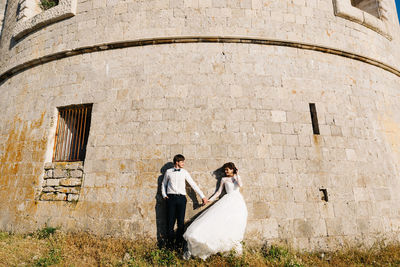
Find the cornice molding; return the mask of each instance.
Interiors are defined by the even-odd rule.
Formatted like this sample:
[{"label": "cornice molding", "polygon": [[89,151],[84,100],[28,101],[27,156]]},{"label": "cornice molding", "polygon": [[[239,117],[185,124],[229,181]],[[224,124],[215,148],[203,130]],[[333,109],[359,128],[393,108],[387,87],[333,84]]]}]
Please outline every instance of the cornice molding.
[{"label": "cornice molding", "polygon": [[77,55],[85,54],[109,50],[152,45],[180,44],[185,43],[232,43],[249,44],[275,46],[289,47],[320,52],[339,56],[363,62],[380,68],[400,77],[400,70],[387,64],[371,58],[343,50],[316,45],[290,41],[267,39],[252,38],[230,37],[207,36],[197,37],[175,37],[161,38],[143,39],[100,44],[67,50],[48,55],[19,64],[4,72],[0,76],[0,84],[9,78],[21,72],[37,66],[43,64],[57,60]]}]

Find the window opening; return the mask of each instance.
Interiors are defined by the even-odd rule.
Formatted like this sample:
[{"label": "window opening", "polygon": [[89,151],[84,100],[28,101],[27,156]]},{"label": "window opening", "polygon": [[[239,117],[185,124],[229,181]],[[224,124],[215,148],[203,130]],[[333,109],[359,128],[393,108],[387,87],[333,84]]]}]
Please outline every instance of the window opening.
[{"label": "window opening", "polygon": [[66,161],[84,161],[91,120],[91,116],[92,104],[86,104],[84,105],[77,105],[59,108],[58,120],[53,158],[53,162]]},{"label": "window opening", "polygon": [[321,199],[322,200],[326,202],[328,202],[328,194],[327,189],[323,188],[320,188],[319,190],[321,193],[322,194]]},{"label": "window opening", "polygon": [[57,0],[40,0],[40,1],[39,5],[42,10],[47,10],[59,4],[59,1]]},{"label": "window opening", "polygon": [[351,0],[351,2],[352,6],[356,7],[378,18],[381,18],[379,2],[378,0]]},{"label": "window opening", "polygon": [[313,131],[314,134],[318,135],[320,134],[318,121],[316,108],[315,103],[309,103],[311,118],[312,123]]}]

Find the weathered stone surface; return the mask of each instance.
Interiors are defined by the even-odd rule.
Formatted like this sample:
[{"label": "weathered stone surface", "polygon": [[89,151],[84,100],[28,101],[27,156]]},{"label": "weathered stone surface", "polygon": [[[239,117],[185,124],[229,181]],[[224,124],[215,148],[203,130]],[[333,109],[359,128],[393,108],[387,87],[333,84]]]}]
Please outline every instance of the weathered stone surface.
[{"label": "weathered stone surface", "polygon": [[47,170],[55,168],[54,167],[52,162],[46,162],[44,165],[44,169]]},{"label": "weathered stone surface", "polygon": [[67,199],[67,195],[63,193],[44,193],[40,196],[40,200],[47,201],[65,201]]},{"label": "weathered stone surface", "polygon": [[78,201],[79,197],[79,195],[77,194],[68,194],[67,202],[68,201]]},{"label": "weathered stone surface", "polygon": [[46,181],[46,185],[49,186],[58,186],[60,183],[60,179],[47,179]]},{"label": "weathered stone surface", "polygon": [[60,179],[60,185],[63,186],[80,186],[82,182],[82,180],[78,178],[62,178],[64,179]]},{"label": "weathered stone surface", "polygon": [[53,177],[53,170],[49,169],[47,170],[45,170],[44,179],[54,178]]},{"label": "weathered stone surface", "polygon": [[58,168],[54,169],[54,178],[60,178],[69,177],[68,173],[65,169],[61,169]]},{"label": "weathered stone surface", "polygon": [[80,190],[80,187],[62,187],[58,186],[60,187],[55,187],[54,190],[58,192],[72,194],[79,194]]},{"label": "weathered stone surface", "polygon": [[49,192],[54,192],[56,189],[52,186],[47,186],[43,188],[42,191],[42,192],[46,192],[44,193]]},{"label": "weathered stone surface", "polygon": [[[400,229],[399,164],[400,107],[399,102],[400,37],[394,9],[388,8],[388,20],[373,20],[346,0],[352,16],[363,19],[362,25],[346,17],[338,19],[334,11],[342,11],[329,0],[309,1],[270,1],[271,5],[263,5],[262,1],[232,1],[128,1],[89,1],[78,1],[76,16],[42,27],[14,43],[12,37],[16,24],[17,1],[7,6],[0,42],[0,178],[0,230],[26,231],[36,229],[49,221],[71,230],[87,229],[99,235],[113,234],[134,238],[143,234],[155,237],[165,226],[165,203],[159,194],[162,177],[175,153],[183,153],[187,158],[186,167],[207,196],[215,191],[219,176],[214,173],[226,162],[233,161],[237,164],[245,186],[241,190],[249,211],[246,241],[268,242],[283,241],[297,248],[311,249],[332,248],[341,243],[358,239],[367,242],[381,233],[398,239]],[[67,162],[51,163],[59,108],[83,103],[94,103],[84,164]],[[186,220],[199,213],[197,196],[189,195]],[[320,135],[313,135],[309,103],[316,104]],[[328,189],[329,201],[321,201],[320,187]],[[76,199],[79,194],[79,205],[66,205],[63,201]],[[378,30],[382,25],[392,37],[391,41]],[[42,199],[59,201],[36,201],[42,192]],[[52,188],[62,194],[49,194]],[[85,174],[81,181],[66,179],[81,177]]]},{"label": "weathered stone surface", "polygon": [[74,171],[70,171],[69,174],[71,178],[82,178],[83,175],[83,171],[81,170],[72,170]]}]

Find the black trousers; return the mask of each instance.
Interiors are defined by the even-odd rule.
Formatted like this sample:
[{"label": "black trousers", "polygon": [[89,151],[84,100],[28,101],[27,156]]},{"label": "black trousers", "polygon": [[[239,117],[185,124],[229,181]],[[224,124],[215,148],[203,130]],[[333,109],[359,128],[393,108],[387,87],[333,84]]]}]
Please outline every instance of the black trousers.
[{"label": "black trousers", "polygon": [[[168,214],[167,223],[167,230],[168,246],[171,248],[182,248],[183,244],[184,222],[186,208],[186,204],[187,200],[185,195],[173,194],[168,194],[167,205],[167,216]],[[174,225],[177,220],[177,225],[176,240],[174,237]]]}]

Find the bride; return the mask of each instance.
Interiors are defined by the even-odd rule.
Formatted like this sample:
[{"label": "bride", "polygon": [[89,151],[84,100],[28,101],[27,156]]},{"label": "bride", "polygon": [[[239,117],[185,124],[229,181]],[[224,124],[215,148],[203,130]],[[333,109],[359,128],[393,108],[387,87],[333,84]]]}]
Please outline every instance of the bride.
[{"label": "bride", "polygon": [[200,257],[204,260],[209,256],[218,252],[227,252],[233,249],[239,254],[243,253],[241,242],[243,238],[247,221],[247,209],[243,198],[238,189],[243,185],[240,177],[237,173],[237,169],[234,163],[230,162],[223,165],[226,177],[222,178],[218,191],[209,199],[210,202],[216,200],[220,195],[224,187],[227,193],[217,202],[197,218],[187,229],[184,236],[188,246],[186,251],[184,257],[188,258],[192,255]]}]

